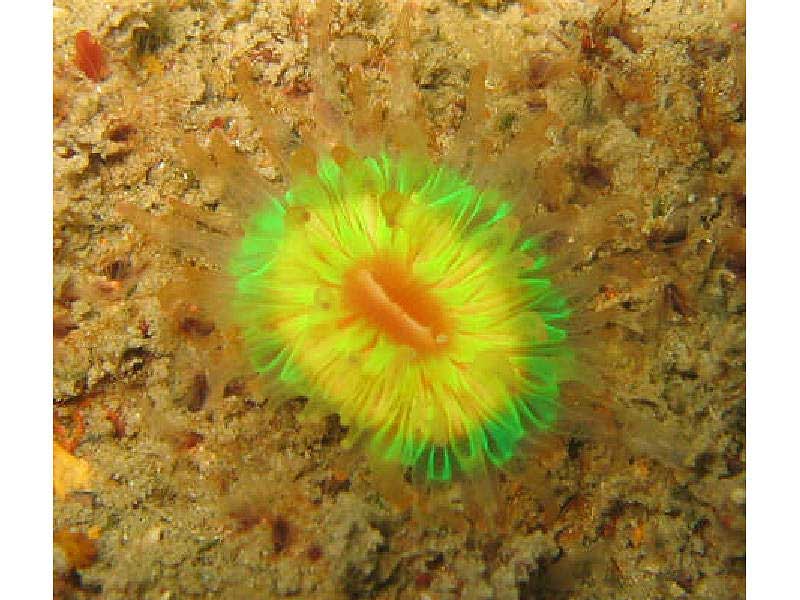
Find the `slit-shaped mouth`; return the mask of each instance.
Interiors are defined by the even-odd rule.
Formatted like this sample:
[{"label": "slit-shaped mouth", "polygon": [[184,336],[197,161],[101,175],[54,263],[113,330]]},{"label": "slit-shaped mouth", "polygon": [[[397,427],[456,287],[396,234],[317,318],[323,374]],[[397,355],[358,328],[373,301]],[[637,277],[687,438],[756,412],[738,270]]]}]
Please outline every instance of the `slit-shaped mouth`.
[{"label": "slit-shaped mouth", "polygon": [[418,280],[404,262],[388,257],[380,257],[358,264],[347,273],[344,283],[344,295],[347,306],[356,316],[364,319],[395,342],[409,347],[421,354],[431,354],[443,350],[449,343],[451,338],[449,325],[441,303],[428,286]]}]

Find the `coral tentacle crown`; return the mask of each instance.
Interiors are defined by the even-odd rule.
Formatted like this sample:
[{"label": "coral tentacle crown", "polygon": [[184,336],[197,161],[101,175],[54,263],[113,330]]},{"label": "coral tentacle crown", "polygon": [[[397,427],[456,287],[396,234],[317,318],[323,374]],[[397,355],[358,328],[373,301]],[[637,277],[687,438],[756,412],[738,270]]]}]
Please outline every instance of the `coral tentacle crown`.
[{"label": "coral tentacle crown", "polygon": [[315,172],[299,176],[282,198],[274,198],[253,217],[229,267],[236,279],[235,313],[256,370],[276,376],[336,412],[377,459],[417,469],[430,481],[469,477],[492,465],[501,466],[515,455],[519,442],[534,430],[548,430],[556,418],[562,366],[568,354],[562,322],[570,315],[565,299],[542,273],[546,262],[532,239],[522,237],[510,204],[493,190],[479,190],[455,171],[412,155],[359,157],[351,153],[334,153],[339,159],[321,158]]}]

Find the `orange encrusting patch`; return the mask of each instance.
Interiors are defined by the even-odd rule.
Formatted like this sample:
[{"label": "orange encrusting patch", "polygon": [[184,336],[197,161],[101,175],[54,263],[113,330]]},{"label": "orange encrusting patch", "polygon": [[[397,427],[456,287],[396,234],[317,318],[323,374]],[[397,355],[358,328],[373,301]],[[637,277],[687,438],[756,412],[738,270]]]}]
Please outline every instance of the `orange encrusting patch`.
[{"label": "orange encrusting patch", "polygon": [[345,302],[355,318],[362,318],[384,333],[395,342],[408,346],[422,354],[431,354],[444,349],[451,339],[450,328],[440,302],[433,295],[427,286],[417,280],[404,262],[390,257],[379,257],[369,261],[359,263],[346,274],[343,287]]}]

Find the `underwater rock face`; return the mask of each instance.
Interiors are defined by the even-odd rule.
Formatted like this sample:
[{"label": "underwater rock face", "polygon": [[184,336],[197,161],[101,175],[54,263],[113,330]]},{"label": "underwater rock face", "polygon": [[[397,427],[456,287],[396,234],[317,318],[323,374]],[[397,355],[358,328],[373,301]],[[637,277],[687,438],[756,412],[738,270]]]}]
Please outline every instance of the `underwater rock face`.
[{"label": "underwater rock face", "polygon": [[[680,2],[423,2],[407,6],[366,1],[234,3],[220,9],[205,2],[56,3],[54,19],[54,432],[61,465],[80,465],[82,477],[56,472],[54,583],[58,597],[565,598],[744,597],[744,364],[745,282],[744,107],[744,5],[693,11]],[[227,270],[252,216],[325,165],[342,169],[353,156],[378,158],[388,148],[392,157],[419,156],[511,204],[500,239],[479,239],[481,247],[513,246],[530,237],[549,261],[545,272],[570,313],[563,327],[574,364],[558,378],[558,412],[524,437],[511,416],[497,426],[514,432],[513,460],[485,460],[490,467],[445,471],[444,452],[415,463],[418,451],[471,438],[421,410],[415,414],[405,451],[370,445],[386,413],[355,414],[336,407],[329,399],[354,384],[346,369],[323,385],[294,386],[257,373],[257,361]],[[437,307],[441,297],[427,275],[381,256],[344,271],[340,288],[359,318],[416,359],[455,349],[458,328]],[[467,425],[495,422],[497,387],[524,372],[518,363],[485,353],[464,372],[484,384]],[[526,340],[545,341],[556,320],[528,318],[477,321],[516,349]],[[413,196],[382,189],[373,208],[387,226],[404,220]],[[413,213],[413,223],[435,250],[445,230]],[[524,288],[504,295],[465,294],[493,311]],[[313,290],[299,299],[327,311],[338,297]],[[276,318],[267,333],[285,341],[296,325]],[[316,361],[318,381],[327,367],[311,339],[302,353]],[[508,261],[487,281],[514,281]],[[303,229],[307,213],[293,211],[286,221]],[[496,201],[476,222],[491,220],[503,204]],[[447,246],[438,260],[456,266]],[[503,447],[485,443],[495,457]]]}]

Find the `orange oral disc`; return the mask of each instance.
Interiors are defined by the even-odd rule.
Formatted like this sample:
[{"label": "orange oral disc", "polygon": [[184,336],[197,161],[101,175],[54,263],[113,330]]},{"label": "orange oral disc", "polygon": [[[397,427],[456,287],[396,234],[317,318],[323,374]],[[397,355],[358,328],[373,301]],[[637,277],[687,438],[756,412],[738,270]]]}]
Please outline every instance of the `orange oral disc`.
[{"label": "orange oral disc", "polygon": [[347,273],[344,283],[344,295],[348,306],[356,316],[364,319],[397,343],[409,346],[421,354],[432,353],[445,347],[450,338],[447,323],[440,303],[427,286],[415,279],[408,266],[399,261],[382,257],[358,265]]}]

